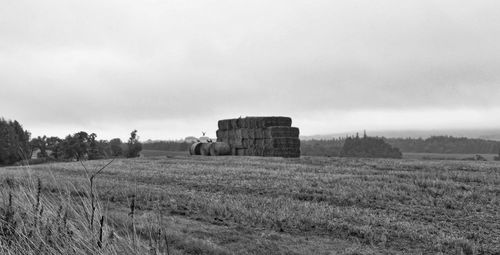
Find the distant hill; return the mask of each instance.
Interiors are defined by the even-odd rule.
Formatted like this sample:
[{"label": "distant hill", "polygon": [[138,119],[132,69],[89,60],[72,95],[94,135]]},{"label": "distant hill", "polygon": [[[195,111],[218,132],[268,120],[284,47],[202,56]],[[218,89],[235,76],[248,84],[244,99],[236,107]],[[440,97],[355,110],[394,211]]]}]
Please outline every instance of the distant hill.
[{"label": "distant hill", "polygon": [[[434,136],[443,136],[464,137],[468,138],[489,140],[500,141],[500,128],[496,129],[482,129],[473,130],[475,129],[453,130],[411,130],[389,131],[374,131],[366,130],[369,132],[370,136],[374,136],[390,138],[428,138]],[[356,134],[356,132],[362,134],[363,130],[359,131],[327,134],[320,135],[302,136],[301,137],[302,140],[319,140],[337,138],[341,137],[352,136]]]}]

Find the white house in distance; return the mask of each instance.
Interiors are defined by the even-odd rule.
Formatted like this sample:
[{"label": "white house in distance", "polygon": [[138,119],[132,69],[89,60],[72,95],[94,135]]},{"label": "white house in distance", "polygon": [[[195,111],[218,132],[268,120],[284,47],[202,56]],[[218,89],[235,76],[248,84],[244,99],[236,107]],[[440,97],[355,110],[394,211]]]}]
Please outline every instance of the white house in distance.
[{"label": "white house in distance", "polygon": [[193,136],[189,136],[185,138],[185,142],[188,143],[193,143],[198,142],[198,138],[197,138]]}]

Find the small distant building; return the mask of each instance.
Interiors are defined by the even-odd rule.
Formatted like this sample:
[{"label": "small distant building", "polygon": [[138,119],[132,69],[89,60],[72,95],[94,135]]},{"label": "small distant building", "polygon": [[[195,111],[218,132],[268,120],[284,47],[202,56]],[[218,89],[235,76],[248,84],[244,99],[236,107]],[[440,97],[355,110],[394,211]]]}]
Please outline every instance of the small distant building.
[{"label": "small distant building", "polygon": [[205,143],[212,142],[212,139],[208,137],[204,136],[200,137],[198,140],[200,141],[198,142]]},{"label": "small distant building", "polygon": [[198,142],[198,138],[197,138],[193,136],[189,136],[185,138],[185,142],[187,143],[191,143]]}]

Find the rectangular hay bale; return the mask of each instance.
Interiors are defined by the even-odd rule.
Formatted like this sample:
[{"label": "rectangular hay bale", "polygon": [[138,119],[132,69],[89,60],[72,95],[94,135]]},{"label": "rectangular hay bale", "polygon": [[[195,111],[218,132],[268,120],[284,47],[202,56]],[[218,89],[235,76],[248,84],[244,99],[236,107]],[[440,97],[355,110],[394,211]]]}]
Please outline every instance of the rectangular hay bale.
[{"label": "rectangular hay bale", "polygon": [[285,137],[292,138],[298,138],[299,136],[299,129],[295,127],[277,126],[272,126],[274,127],[269,127],[262,130],[262,138],[287,138]]},{"label": "rectangular hay bale", "polygon": [[272,116],[270,117],[246,117],[241,123],[243,127],[248,128],[264,128],[274,126],[288,126],[290,127],[292,123],[292,119],[288,117],[276,116]]}]

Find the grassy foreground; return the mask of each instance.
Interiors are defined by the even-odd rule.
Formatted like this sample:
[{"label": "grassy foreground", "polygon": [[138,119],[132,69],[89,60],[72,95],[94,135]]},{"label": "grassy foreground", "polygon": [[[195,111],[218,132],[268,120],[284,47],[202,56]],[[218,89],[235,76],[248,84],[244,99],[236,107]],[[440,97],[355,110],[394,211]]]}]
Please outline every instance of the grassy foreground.
[{"label": "grassy foreground", "polygon": [[0,254],[253,254],[500,254],[500,162],[435,161],[304,157],[297,159],[242,157],[205,157],[171,156],[116,160],[95,177],[91,191],[89,177],[108,161],[84,161],[87,172],[79,162],[19,167],[0,168],[1,193]]}]

